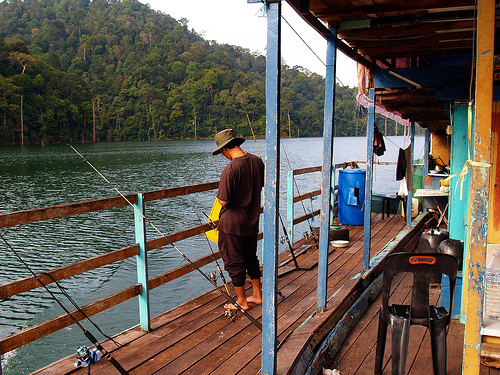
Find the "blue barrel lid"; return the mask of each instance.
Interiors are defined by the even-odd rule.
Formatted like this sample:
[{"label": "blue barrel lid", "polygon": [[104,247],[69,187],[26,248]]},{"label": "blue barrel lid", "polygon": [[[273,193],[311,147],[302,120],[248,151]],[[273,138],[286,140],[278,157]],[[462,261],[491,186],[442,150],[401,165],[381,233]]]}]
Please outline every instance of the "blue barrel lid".
[{"label": "blue barrel lid", "polygon": [[358,168],[354,169],[341,169],[340,168],[339,173],[366,173],[366,171],[365,169],[361,169]]}]

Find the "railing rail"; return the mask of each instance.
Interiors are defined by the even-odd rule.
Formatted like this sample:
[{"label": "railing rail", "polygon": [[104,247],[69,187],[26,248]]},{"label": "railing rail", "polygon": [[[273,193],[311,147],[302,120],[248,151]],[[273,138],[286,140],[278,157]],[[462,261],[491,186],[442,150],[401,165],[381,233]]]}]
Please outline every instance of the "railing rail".
[{"label": "railing rail", "polygon": [[[46,285],[132,257],[136,256],[138,267],[144,260],[147,268],[147,259],[145,254],[150,251],[203,233],[212,229],[207,223],[196,226],[145,241],[146,252],[141,255],[139,243],[37,274],[38,278]],[[0,229],[40,221],[110,209],[125,206],[129,204],[122,196],[94,200],[0,214]],[[85,315],[90,317],[128,300],[135,297],[141,298],[144,294],[144,285],[148,285],[148,291],[194,271],[194,267],[190,264],[186,264],[149,279],[147,283],[141,284],[139,275],[139,282],[113,294],[80,307],[82,312],[77,310],[71,311],[71,315],[77,320],[83,320]],[[74,320],[66,313],[0,339],[0,353],[4,354],[73,324]],[[137,206],[139,200],[146,202],[218,189],[219,181],[206,183],[125,195],[129,202]],[[0,300],[41,287],[40,283],[35,277],[31,276],[0,285]],[[198,268],[211,263],[220,258],[219,252],[215,250],[214,255],[210,254],[193,261]],[[140,301],[140,318],[141,328],[149,327],[149,314]],[[292,219],[292,226],[308,219],[313,215],[319,215],[319,209],[311,213]],[[296,202],[321,194],[318,190],[291,199]],[[321,170],[321,166],[312,169],[308,168],[297,170],[296,174],[308,173]],[[136,216],[135,226],[141,225]],[[262,240],[262,232],[258,238]],[[146,323],[142,324],[145,316]]]}]

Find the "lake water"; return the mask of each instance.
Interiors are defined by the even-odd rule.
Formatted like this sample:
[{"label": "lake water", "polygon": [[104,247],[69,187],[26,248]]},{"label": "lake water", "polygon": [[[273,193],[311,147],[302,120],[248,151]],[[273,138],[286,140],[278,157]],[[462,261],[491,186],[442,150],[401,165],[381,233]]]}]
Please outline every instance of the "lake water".
[{"label": "lake water", "polygon": [[[74,145],[100,172],[124,194],[216,181],[227,161],[222,155],[212,156],[211,151],[216,147],[213,140],[195,141],[131,142]],[[67,145],[0,147],[0,213],[16,211],[115,196],[116,192]],[[130,206],[105,211],[28,224],[0,230],[11,245],[37,273],[134,244],[133,210]],[[77,347],[90,344],[78,327],[72,326],[2,356],[3,375],[21,375],[42,367],[64,356],[74,354]],[[131,258],[60,282],[80,306],[135,284],[136,276],[135,260]],[[49,297],[44,289],[40,288],[0,302],[0,337],[4,337],[17,331],[63,313],[61,307]],[[146,203],[146,215],[164,234],[199,224],[197,214],[210,211],[216,191]],[[282,139],[282,157],[280,191],[280,210],[286,220],[286,173],[290,165],[293,169],[322,165],[322,138]],[[211,289],[211,285],[199,274],[193,273],[151,291],[151,314],[155,316]],[[138,304],[135,298],[91,318],[110,336],[138,324]],[[334,163],[366,159],[366,138],[362,137],[335,138],[334,149]],[[149,276],[152,277],[184,264],[184,260],[169,246],[149,252]],[[27,276],[29,273],[5,244],[0,243],[0,284]],[[374,193],[394,193],[399,187],[399,182],[395,180],[395,165],[374,167]],[[210,250],[202,235],[176,244],[192,260],[208,254]],[[409,141],[401,137],[387,137],[386,142],[387,151],[380,161],[397,161],[398,147],[406,147]],[[300,193],[319,189],[319,173],[297,176]],[[423,158],[423,137],[415,137],[415,158]],[[257,154],[256,142],[249,140],[242,145],[244,150]],[[92,326],[83,321],[84,326],[101,339]],[[319,199],[305,204],[319,209]],[[265,152],[265,141],[257,140],[261,152]],[[216,271],[214,265],[203,267],[206,272]],[[148,238],[157,237],[156,233],[148,228]],[[295,231],[301,233],[308,229],[304,224]],[[72,309],[61,294],[57,294],[68,308]],[[304,214],[300,205],[296,208],[298,216]]]}]

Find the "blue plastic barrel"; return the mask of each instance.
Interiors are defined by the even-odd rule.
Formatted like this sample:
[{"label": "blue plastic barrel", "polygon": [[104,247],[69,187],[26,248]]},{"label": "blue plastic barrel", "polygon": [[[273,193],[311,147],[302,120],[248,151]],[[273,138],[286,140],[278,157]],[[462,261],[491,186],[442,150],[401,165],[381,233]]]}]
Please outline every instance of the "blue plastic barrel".
[{"label": "blue plastic barrel", "polygon": [[365,188],[365,181],[366,171],[362,169],[344,169],[339,170],[338,193],[338,219],[341,224],[350,225],[364,225],[364,210]]}]

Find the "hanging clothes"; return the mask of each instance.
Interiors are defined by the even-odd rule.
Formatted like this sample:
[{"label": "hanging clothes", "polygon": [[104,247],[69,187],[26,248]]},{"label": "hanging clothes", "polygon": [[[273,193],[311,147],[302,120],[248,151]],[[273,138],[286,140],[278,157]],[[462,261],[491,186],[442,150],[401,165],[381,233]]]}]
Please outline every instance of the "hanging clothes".
[{"label": "hanging clothes", "polygon": [[396,172],[396,179],[397,181],[401,180],[405,177],[406,171],[406,165],[407,167],[405,152],[404,150],[400,148],[399,151],[397,163]]},{"label": "hanging clothes", "polygon": [[373,151],[377,156],[381,156],[385,153],[386,149],[385,144],[383,137],[383,135],[379,130],[377,126],[375,126],[374,129],[374,147]]},{"label": "hanging clothes", "polygon": [[409,189],[412,185],[412,177],[411,170],[412,166],[411,153],[411,145],[404,149],[399,149],[398,159],[397,163],[396,172],[396,180],[402,180],[402,184],[404,183],[406,186],[406,190],[402,185],[400,188],[400,192],[406,191],[406,196]]}]

